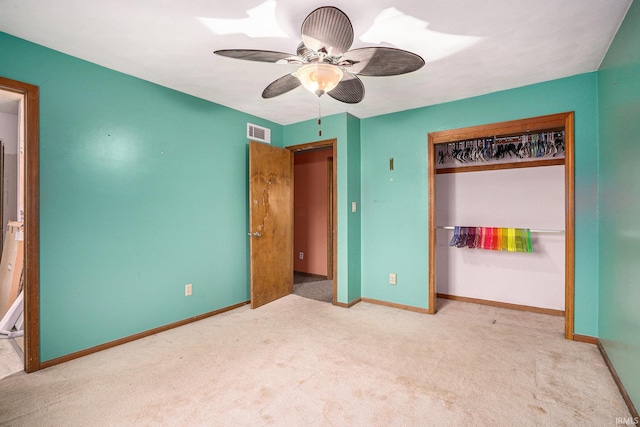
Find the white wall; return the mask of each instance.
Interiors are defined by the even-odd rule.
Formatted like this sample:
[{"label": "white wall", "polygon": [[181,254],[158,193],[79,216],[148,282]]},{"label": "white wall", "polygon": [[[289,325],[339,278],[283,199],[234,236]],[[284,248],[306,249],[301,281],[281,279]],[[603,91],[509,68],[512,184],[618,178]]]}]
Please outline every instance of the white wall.
[{"label": "white wall", "polygon": [[3,143],[5,148],[4,171],[4,189],[5,191],[3,203],[3,222],[2,227],[3,237],[6,230],[6,225],[11,220],[17,220],[17,164],[18,160],[17,156],[18,152],[18,115],[4,113],[0,113],[0,139]]},{"label": "white wall", "polygon": [[[453,234],[451,230],[438,230],[436,238],[436,289],[438,293],[551,309],[564,310],[565,269],[564,234],[532,234],[533,253],[513,253],[480,249],[452,248],[447,246]],[[564,230],[564,166],[550,166],[529,168],[436,175],[436,226],[477,226]]]}]

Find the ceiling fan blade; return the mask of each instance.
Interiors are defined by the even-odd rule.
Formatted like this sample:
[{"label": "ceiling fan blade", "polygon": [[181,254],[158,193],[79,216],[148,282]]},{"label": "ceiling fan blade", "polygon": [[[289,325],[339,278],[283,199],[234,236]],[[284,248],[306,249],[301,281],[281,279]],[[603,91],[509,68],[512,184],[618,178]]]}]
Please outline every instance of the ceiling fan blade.
[{"label": "ceiling fan blade", "polygon": [[267,86],[262,93],[262,97],[266,99],[275,97],[281,95],[294,89],[301,85],[300,80],[296,77],[291,74],[288,74],[276,80]]},{"label": "ceiling fan blade", "polygon": [[305,19],[302,25],[301,33],[303,42],[306,47],[320,53],[325,53],[329,56],[340,56],[350,48],[353,42],[354,34],[352,25],[348,17],[340,10],[334,7],[326,6],[317,9],[310,13]]},{"label": "ceiling fan blade", "polygon": [[356,76],[349,73],[345,73],[343,78],[339,84],[334,89],[326,94],[339,101],[350,104],[355,104],[360,102],[364,98],[365,90],[362,81]]},{"label": "ceiling fan blade", "polygon": [[272,51],[243,49],[227,49],[225,50],[218,50],[213,53],[215,54],[231,58],[254,61],[274,63],[283,59],[289,58],[296,55],[285,53]]},{"label": "ceiling fan blade", "polygon": [[415,71],[423,67],[426,62],[419,55],[406,51],[398,49],[385,47],[367,47],[346,52],[341,61],[353,63],[347,70],[351,73],[366,76],[391,76],[403,74]]}]

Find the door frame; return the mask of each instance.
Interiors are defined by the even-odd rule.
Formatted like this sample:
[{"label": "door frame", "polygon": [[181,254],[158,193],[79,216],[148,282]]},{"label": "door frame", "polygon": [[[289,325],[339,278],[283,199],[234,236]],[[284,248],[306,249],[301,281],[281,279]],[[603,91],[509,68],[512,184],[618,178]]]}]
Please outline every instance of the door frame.
[{"label": "door frame", "polygon": [[24,368],[27,373],[33,372],[40,369],[40,352],[39,267],[39,86],[0,77],[0,89],[6,91],[17,93],[23,95],[24,138],[25,177],[24,198],[24,281],[24,337],[25,341]]},{"label": "door frame", "polygon": [[333,199],[334,189],[334,165],[333,156],[328,158],[327,159],[327,175],[328,179],[326,184],[327,188],[327,263],[327,279],[333,280],[334,275],[333,271],[334,267],[333,264],[334,254],[333,245],[334,237],[333,233],[334,209],[335,204]]},{"label": "door frame", "polygon": [[[337,212],[337,166],[338,162],[337,153],[337,139],[332,139],[284,147],[293,152],[294,157],[296,153],[325,148],[332,148],[332,187],[330,190],[332,199],[331,208],[331,217],[328,221],[328,228],[333,228],[327,231],[331,238],[331,266],[333,293],[332,304],[337,306],[337,289],[338,283],[337,276],[337,255],[338,251],[337,244],[338,217]],[[295,179],[294,181],[294,189],[295,187]]]},{"label": "door frame", "polygon": [[564,167],[565,209],[565,308],[564,312],[565,324],[564,332],[566,340],[574,340],[575,282],[575,227],[574,208],[575,200],[574,177],[574,112],[561,113],[458,129],[428,133],[428,222],[429,238],[428,314],[436,314],[436,273],[435,268],[436,246],[436,225],[435,221],[436,205],[435,182],[435,167],[436,145],[460,140],[484,137],[488,135],[525,133],[554,128],[564,127],[565,133],[565,152]]}]

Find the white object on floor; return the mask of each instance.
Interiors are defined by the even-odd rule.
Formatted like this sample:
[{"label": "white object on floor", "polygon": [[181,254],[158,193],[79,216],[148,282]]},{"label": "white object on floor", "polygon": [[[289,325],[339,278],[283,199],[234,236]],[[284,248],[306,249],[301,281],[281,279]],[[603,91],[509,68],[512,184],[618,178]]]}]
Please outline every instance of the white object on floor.
[{"label": "white object on floor", "polygon": [[24,335],[23,325],[24,327],[23,316],[23,304],[24,292],[20,292],[20,293],[0,322],[0,338],[12,338]]},{"label": "white object on floor", "polygon": [[13,345],[13,340],[7,339],[0,339],[0,380],[24,371],[24,361]]}]

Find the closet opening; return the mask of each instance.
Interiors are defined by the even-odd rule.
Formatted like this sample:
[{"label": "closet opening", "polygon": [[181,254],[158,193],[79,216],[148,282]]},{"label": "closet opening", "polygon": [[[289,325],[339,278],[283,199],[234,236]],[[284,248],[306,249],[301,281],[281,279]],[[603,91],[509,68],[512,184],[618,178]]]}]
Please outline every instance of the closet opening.
[{"label": "closet opening", "polygon": [[573,111],[551,115],[458,129],[428,133],[429,229],[429,313],[435,313],[437,297],[548,314],[564,316],[564,334],[567,339],[574,339],[574,119]]}]

